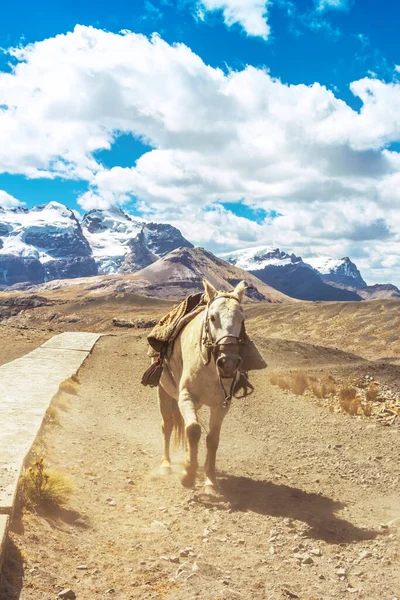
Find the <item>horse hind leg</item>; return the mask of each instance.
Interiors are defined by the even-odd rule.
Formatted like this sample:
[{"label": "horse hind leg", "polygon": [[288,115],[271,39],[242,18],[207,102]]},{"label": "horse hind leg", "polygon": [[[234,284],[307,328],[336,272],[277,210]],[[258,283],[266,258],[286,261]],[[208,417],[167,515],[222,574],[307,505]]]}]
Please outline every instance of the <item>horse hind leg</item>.
[{"label": "horse hind leg", "polygon": [[174,414],[173,403],[176,402],[173,398],[169,396],[160,385],[158,389],[159,406],[162,419],[162,429],[164,445],[160,468],[162,472],[167,473],[171,471],[170,444],[171,435],[174,427]]}]

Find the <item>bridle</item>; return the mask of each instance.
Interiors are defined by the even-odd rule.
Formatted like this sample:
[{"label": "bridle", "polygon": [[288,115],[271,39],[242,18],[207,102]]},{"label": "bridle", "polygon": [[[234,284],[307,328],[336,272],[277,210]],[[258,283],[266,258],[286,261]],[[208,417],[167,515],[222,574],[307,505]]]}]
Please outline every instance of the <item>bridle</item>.
[{"label": "bridle", "polygon": [[[207,304],[201,332],[201,343],[206,350],[207,354],[205,365],[209,364],[213,356],[214,358],[219,382],[224,394],[225,398],[222,406],[226,409],[233,396],[237,375],[242,362],[242,358],[240,354],[241,349],[247,345],[247,337],[244,330],[244,326],[242,324],[241,332],[239,336],[228,334],[214,340],[211,333],[209,312],[211,304],[216,300],[222,298],[226,298],[236,300],[240,305],[240,300],[231,294],[220,294],[216,296]],[[231,353],[236,353],[238,357],[238,364],[234,372],[233,377],[222,376],[218,366],[218,362],[220,358],[219,354],[224,351],[227,347]],[[228,395],[227,395],[222,379],[232,379]]]}]

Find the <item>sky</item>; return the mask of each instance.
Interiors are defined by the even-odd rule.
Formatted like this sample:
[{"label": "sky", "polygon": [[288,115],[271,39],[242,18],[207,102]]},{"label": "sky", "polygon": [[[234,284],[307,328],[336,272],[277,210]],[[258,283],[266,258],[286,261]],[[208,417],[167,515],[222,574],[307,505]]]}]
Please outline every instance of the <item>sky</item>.
[{"label": "sky", "polygon": [[391,282],[400,285],[400,61],[397,25],[400,21],[400,3],[393,0],[135,0],[31,1],[3,5],[0,34],[0,206],[32,206],[56,200],[79,212],[116,205],[131,214],[177,226],[189,240],[216,253],[254,246],[278,247],[306,258],[318,255],[353,258],[368,283]]}]

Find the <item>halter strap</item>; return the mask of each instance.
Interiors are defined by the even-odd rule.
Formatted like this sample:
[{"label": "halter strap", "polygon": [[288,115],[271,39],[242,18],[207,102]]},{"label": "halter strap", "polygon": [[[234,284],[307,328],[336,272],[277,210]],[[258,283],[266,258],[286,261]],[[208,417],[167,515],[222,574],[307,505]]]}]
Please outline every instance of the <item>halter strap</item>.
[{"label": "halter strap", "polygon": [[[209,308],[214,301],[221,298],[233,299],[240,304],[240,300],[235,296],[228,293],[224,293],[216,296],[207,304],[201,332],[200,344],[206,348],[207,354],[205,365],[209,364],[213,355],[220,385],[224,394],[225,398],[223,402],[223,407],[227,408],[233,396],[233,392],[240,364],[235,371],[233,378],[222,376],[218,368],[216,357],[221,347],[228,346],[234,346],[238,348],[238,354],[240,358],[240,348],[247,345],[246,339],[242,337],[242,333],[238,336],[228,334],[214,341],[212,338],[209,323]],[[232,379],[229,392],[227,394],[222,382],[223,379]],[[228,340],[230,339],[235,340],[223,342],[223,340]]]}]

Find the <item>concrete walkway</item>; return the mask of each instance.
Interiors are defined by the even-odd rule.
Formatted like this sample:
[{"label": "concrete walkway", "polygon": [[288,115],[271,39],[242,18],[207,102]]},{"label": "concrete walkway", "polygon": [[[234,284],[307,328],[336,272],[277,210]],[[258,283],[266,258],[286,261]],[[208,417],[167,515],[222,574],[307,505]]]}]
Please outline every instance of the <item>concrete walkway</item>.
[{"label": "concrete walkway", "polygon": [[3,542],[7,529],[9,519],[12,515],[19,476],[25,459],[30,450],[42,423],[46,411],[61,382],[76,373],[100,336],[98,334],[79,332],[71,332],[55,336],[33,351],[18,359],[0,366],[0,567]]}]

